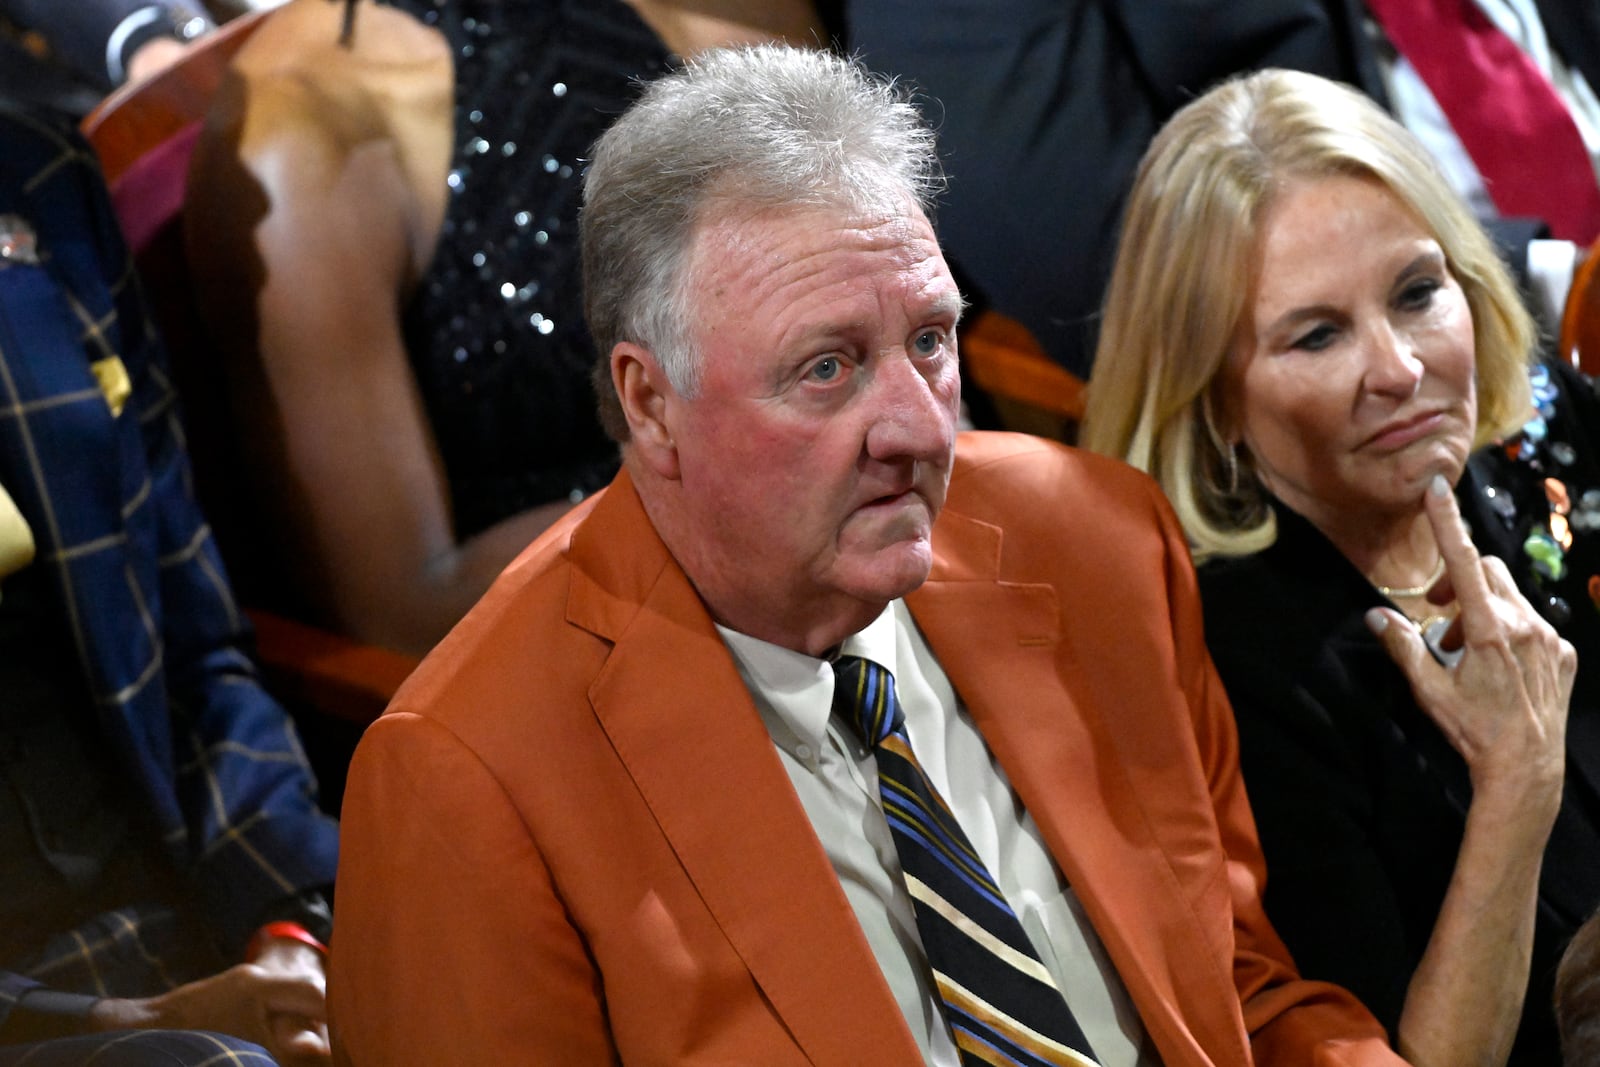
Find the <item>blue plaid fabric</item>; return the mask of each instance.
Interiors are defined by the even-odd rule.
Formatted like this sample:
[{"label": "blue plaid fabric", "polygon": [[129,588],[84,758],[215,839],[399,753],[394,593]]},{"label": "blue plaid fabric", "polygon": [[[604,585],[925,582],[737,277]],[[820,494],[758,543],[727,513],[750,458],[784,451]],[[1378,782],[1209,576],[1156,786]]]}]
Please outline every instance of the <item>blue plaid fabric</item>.
[{"label": "blue plaid fabric", "polygon": [[[165,853],[194,889],[215,943],[236,955],[268,907],[304,891],[332,885],[337,855],[337,825],[317,808],[313,778],[286,712],[266,694],[246,653],[249,632],[229,589],[209,528],[195,506],[175,396],[94,157],[70,125],[0,105],[0,214],[24,218],[38,236],[39,263],[0,259],[0,478],[33,530],[39,558],[57,585],[103,732],[160,829]],[[115,414],[90,366],[119,359],[132,386],[121,414]],[[32,980],[0,972],[0,1024]]]},{"label": "blue plaid fabric", "polygon": [[193,1031],[124,1031],[116,1033],[93,1035],[0,1049],[0,1067],[176,1067],[276,1067],[276,1061],[259,1046],[222,1034]]}]

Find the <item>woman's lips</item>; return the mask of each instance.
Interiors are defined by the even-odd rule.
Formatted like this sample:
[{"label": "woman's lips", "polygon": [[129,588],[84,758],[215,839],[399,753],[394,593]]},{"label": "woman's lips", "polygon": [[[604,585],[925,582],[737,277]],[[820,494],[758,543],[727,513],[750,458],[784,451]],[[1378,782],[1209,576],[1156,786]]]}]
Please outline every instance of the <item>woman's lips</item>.
[{"label": "woman's lips", "polygon": [[1442,410],[1420,414],[1388,423],[1364,442],[1364,447],[1384,451],[1397,450],[1437,431],[1445,421],[1446,415]]}]

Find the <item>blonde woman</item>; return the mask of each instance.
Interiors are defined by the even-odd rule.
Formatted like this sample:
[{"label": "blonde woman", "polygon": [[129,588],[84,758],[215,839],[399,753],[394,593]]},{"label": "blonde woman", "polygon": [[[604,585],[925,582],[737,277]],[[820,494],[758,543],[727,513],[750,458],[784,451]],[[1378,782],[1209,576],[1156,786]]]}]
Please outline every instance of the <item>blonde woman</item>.
[{"label": "blonde woman", "polygon": [[1107,301],[1083,443],[1155,474],[1174,504],[1200,564],[1208,643],[1236,710],[1244,771],[1268,862],[1267,911],[1305,974],[1346,984],[1387,1024],[1397,1048],[1416,1064],[1558,1063],[1548,984],[1561,945],[1600,898],[1600,755],[1592,675],[1577,678],[1574,645],[1600,656],[1600,614],[1586,587],[1600,560],[1584,507],[1600,512],[1600,478],[1587,428],[1600,425],[1600,404],[1576,372],[1534,360],[1535,330],[1492,246],[1415,140],[1355,91],[1310,75],[1271,70],[1223,84],[1185,108],[1157,137],[1139,169]]}]

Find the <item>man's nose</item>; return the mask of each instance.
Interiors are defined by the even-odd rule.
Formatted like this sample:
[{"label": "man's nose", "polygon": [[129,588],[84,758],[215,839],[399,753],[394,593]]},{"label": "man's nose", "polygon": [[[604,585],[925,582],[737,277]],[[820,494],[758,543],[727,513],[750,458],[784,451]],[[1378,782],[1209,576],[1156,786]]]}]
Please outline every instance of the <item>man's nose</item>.
[{"label": "man's nose", "polygon": [[953,359],[948,366],[924,367],[901,353],[881,361],[874,384],[872,422],[867,433],[867,451],[874,459],[885,460],[905,458],[925,460],[945,457],[953,446],[956,408],[959,395],[959,385]]}]

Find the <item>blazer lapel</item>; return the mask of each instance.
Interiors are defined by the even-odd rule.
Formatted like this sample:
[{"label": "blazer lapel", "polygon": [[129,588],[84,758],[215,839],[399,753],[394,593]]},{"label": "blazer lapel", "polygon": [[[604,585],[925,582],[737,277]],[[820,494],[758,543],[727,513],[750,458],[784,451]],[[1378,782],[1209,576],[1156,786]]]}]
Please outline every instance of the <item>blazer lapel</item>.
[{"label": "blazer lapel", "polygon": [[1150,1033],[1169,1063],[1203,1062],[1193,1032],[1207,1024],[1213,1037],[1236,1032],[1237,997],[1228,974],[1220,973],[1155,827],[1164,813],[1153,810],[1126,771],[1138,758],[1125,747],[1139,742],[1118,728],[1132,717],[1109,705],[1093,683],[1094,664],[1060,630],[1059,590],[1050,585],[1003,582],[998,579],[1000,528],[945,512],[941,518],[936,563],[931,579],[907,600],[918,625],[1037,826],[1056,863],[1084,907]]},{"label": "blazer lapel", "polygon": [[[621,477],[595,512],[604,536],[652,546],[621,564],[629,571],[598,576],[617,597],[604,610],[598,606],[605,594],[575,589],[576,623],[591,627],[602,615],[621,625],[612,653],[591,691],[593,709],[706,906],[805,1055],[816,1063],[915,1062],[920,1055],[731,657],[693,589],[649,527],[630,482]],[[581,568],[584,549],[575,540],[574,556]]]}]

